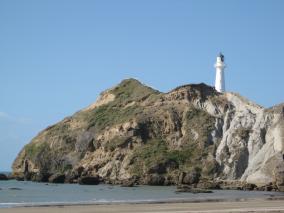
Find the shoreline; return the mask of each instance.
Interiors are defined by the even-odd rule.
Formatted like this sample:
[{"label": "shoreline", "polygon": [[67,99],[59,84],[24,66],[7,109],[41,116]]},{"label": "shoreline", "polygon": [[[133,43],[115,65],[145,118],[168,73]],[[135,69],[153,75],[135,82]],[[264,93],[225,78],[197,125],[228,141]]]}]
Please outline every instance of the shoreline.
[{"label": "shoreline", "polygon": [[75,213],[100,212],[104,213],[109,212],[124,213],[128,213],[133,212],[140,213],[144,212],[145,213],[162,213],[166,212],[171,213],[182,213],[205,212],[284,212],[284,204],[283,199],[270,200],[266,199],[249,199],[251,200],[241,201],[203,202],[184,202],[180,203],[176,202],[168,203],[136,203],[128,204],[124,203],[118,204],[90,204],[68,205],[46,206],[21,207],[5,208],[1,208],[0,211],[2,213],[32,213],[41,212],[64,213],[62,212]]},{"label": "shoreline", "polygon": [[[255,212],[284,212],[284,193],[274,192],[246,191],[242,190],[213,190],[213,194],[209,193],[191,193],[175,192],[175,187],[150,186],[132,187],[131,188],[105,185],[98,185],[93,187],[64,184],[52,184],[48,185],[29,182],[8,181],[2,183],[10,183],[2,185],[1,195],[3,199],[0,205],[0,213],[33,213],[37,212],[66,213],[64,212],[73,213],[109,212],[124,213],[133,212],[137,213],[141,212],[150,213],[182,213],[191,212],[192,208],[196,212],[211,212],[212,208],[217,212],[222,212],[225,205],[227,209],[232,209],[228,212],[240,212],[238,208],[248,207],[243,212],[249,211],[253,212],[256,207],[262,207]],[[16,200],[12,197],[7,197],[8,194],[20,195]],[[20,199],[25,197],[30,193],[34,194],[32,198],[28,199]],[[11,191],[12,187],[17,187],[22,190],[17,190]],[[139,192],[141,196],[136,196]],[[41,199],[36,199],[38,195]]]},{"label": "shoreline", "polygon": [[0,205],[0,212],[4,209],[27,208],[33,208],[56,207],[62,207],[85,206],[105,206],[128,205],[155,205],[162,204],[160,205],[169,204],[193,204],[200,203],[198,204],[207,203],[231,203],[254,202],[258,202],[265,201],[263,202],[276,201],[284,201],[284,197],[279,196],[279,197],[257,198],[246,198],[224,199],[176,199],[168,200],[136,201],[102,201],[94,202],[90,201],[82,202],[69,202],[71,203],[65,202],[40,202],[32,204],[18,203],[14,203],[13,202],[14,206],[9,206],[10,204],[9,203],[5,203],[9,207],[1,207]]}]

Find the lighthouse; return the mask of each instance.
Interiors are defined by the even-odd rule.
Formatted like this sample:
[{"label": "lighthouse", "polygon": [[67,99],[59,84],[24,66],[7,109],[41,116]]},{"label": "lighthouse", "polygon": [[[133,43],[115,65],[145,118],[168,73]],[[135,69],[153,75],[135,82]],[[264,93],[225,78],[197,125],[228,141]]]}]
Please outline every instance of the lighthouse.
[{"label": "lighthouse", "polygon": [[221,52],[217,57],[217,59],[215,65],[216,71],[215,88],[219,93],[225,92],[225,77],[224,70],[226,67],[225,63],[224,62],[224,56]]}]

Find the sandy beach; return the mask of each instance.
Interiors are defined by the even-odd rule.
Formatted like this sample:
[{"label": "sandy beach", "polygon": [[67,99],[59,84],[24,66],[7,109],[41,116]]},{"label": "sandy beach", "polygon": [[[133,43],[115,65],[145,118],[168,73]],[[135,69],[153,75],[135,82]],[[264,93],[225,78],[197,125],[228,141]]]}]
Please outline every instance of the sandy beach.
[{"label": "sandy beach", "polygon": [[1,213],[65,213],[108,213],[106,212],[115,213],[133,213],[131,212],[140,213],[180,213],[203,212],[284,212],[284,204],[283,200],[249,200],[251,201],[231,202],[213,202],[191,203],[175,203],[141,204],[121,204],[99,205],[86,205],[64,206],[35,207],[24,207],[14,208],[0,209]]}]

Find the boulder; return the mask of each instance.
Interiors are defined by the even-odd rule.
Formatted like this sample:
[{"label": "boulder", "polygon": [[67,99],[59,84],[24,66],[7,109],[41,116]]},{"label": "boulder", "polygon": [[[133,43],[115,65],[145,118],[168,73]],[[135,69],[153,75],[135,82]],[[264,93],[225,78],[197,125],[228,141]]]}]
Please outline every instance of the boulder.
[{"label": "boulder", "polygon": [[220,189],[227,190],[242,190],[244,189],[240,186],[222,186],[222,188]]},{"label": "boulder", "polygon": [[100,179],[99,176],[84,176],[80,178],[79,177],[78,183],[81,185],[98,185],[100,183]]},{"label": "boulder", "polygon": [[165,179],[165,177],[160,175],[154,174],[152,175],[148,175],[145,179],[145,183],[149,185],[164,185]]},{"label": "boulder", "polygon": [[251,191],[253,190],[258,187],[254,184],[250,183],[245,183],[242,188],[244,189],[242,190]]},{"label": "boulder", "polygon": [[277,186],[273,184],[274,185],[266,185],[264,189],[264,191],[280,191],[278,187]]},{"label": "boulder", "polygon": [[25,180],[23,176],[18,176],[14,178],[18,181],[24,181]]},{"label": "boulder", "polygon": [[274,175],[275,182],[277,187],[279,191],[284,192],[284,166],[282,165],[278,165],[275,170]]},{"label": "boulder", "polygon": [[67,175],[65,175],[65,181],[63,182],[68,183],[77,183],[78,182],[76,177],[71,174]]},{"label": "boulder", "polygon": [[164,185],[167,186],[172,185],[176,185],[178,181],[177,182],[178,178],[178,174],[175,175],[177,176],[171,175],[173,176],[166,176],[165,178]]},{"label": "boulder", "polygon": [[220,184],[219,182],[209,181],[202,181],[197,184],[197,188],[208,189],[213,189],[217,190],[221,189]]},{"label": "boulder", "polygon": [[4,174],[0,174],[0,180],[8,180],[8,177]]},{"label": "boulder", "polygon": [[49,181],[49,177],[52,175],[48,173],[40,173],[32,175],[30,179],[33,181],[38,182],[47,182]]},{"label": "boulder", "polygon": [[11,174],[10,174],[8,175],[7,176],[8,180],[12,180],[16,178]]},{"label": "boulder", "polygon": [[278,188],[276,184],[271,182],[271,183],[264,185],[255,187],[254,191],[255,190],[260,191],[280,191],[280,189]]},{"label": "boulder", "polygon": [[122,187],[133,187],[135,185],[135,181],[131,179],[130,180],[126,180],[122,181],[121,186]]},{"label": "boulder", "polygon": [[48,182],[53,183],[64,183],[65,179],[65,175],[63,174],[55,174],[53,175],[52,175],[48,178]]},{"label": "boulder", "polygon": [[17,190],[18,191],[23,189],[15,187],[11,187],[7,189],[12,190]]},{"label": "boulder", "polygon": [[234,180],[232,181],[224,181],[220,182],[220,188],[226,190],[242,190],[244,189],[244,185],[245,183],[240,181],[236,181]]},{"label": "boulder", "polygon": [[184,175],[181,183],[183,184],[187,184],[189,185],[198,183],[200,178],[200,173],[196,171],[191,171],[193,172],[185,173]]}]

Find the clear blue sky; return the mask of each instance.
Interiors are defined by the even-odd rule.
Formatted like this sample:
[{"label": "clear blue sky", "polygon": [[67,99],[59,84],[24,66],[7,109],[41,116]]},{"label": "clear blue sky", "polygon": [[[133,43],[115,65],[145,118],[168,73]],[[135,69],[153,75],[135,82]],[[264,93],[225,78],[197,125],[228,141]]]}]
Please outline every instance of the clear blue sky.
[{"label": "clear blue sky", "polygon": [[10,170],[11,163],[21,148],[42,129],[58,121],[95,101],[100,92],[118,83],[125,78],[134,77],[151,86],[162,91],[167,91],[182,84],[204,82],[213,86],[215,73],[213,66],[217,54],[221,50],[225,55],[228,66],[226,72],[227,89],[241,94],[266,107],[283,102],[284,56],[284,0],[139,0],[80,0],[75,1],[71,0],[0,0],[0,7],[0,170]]}]

